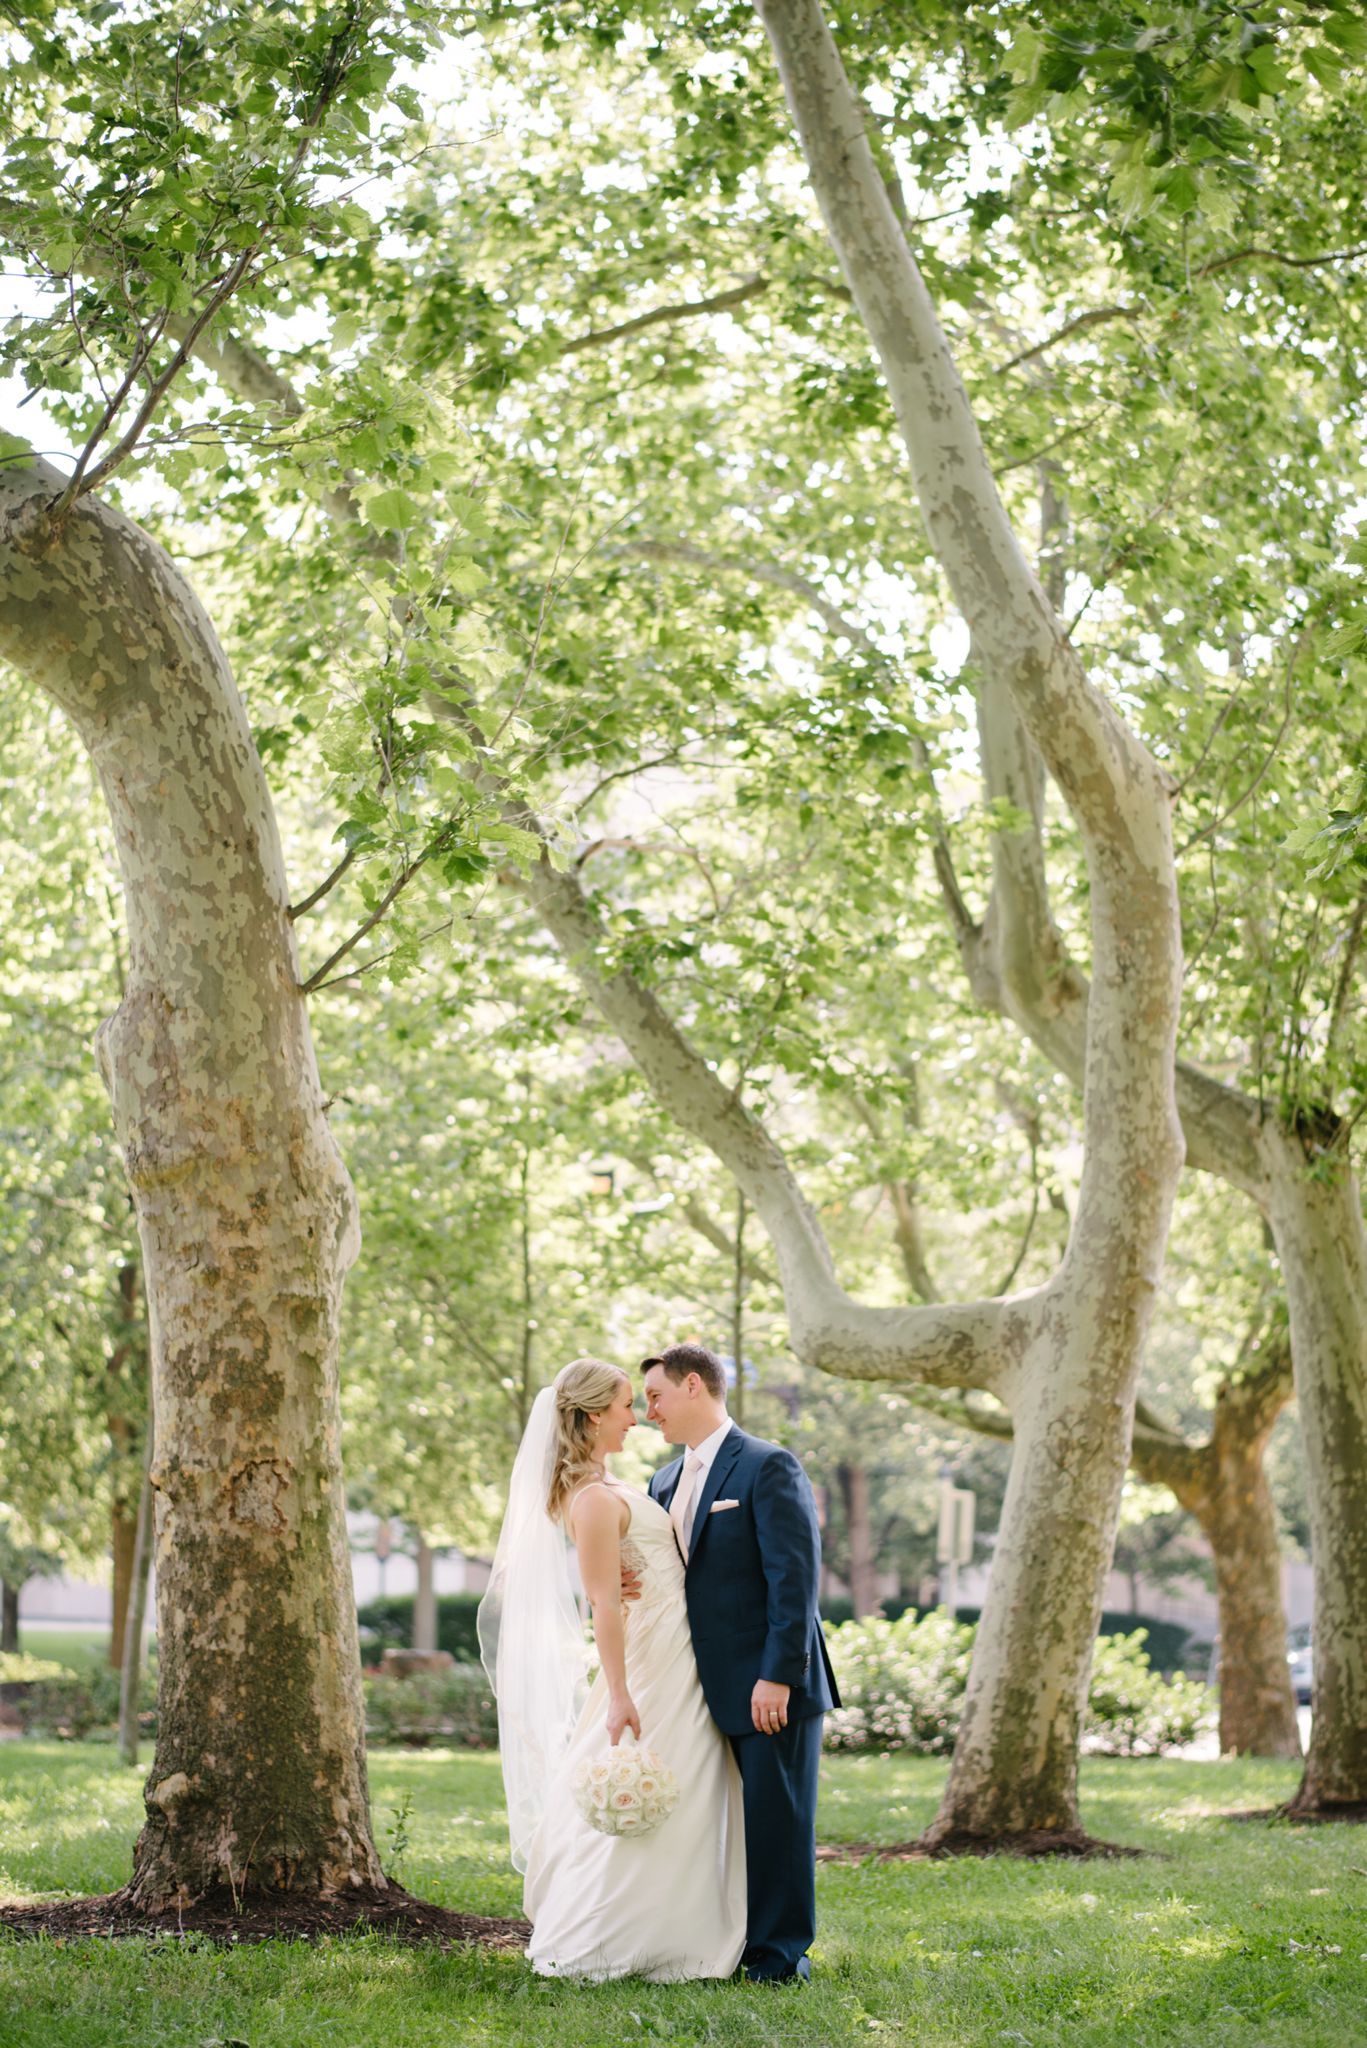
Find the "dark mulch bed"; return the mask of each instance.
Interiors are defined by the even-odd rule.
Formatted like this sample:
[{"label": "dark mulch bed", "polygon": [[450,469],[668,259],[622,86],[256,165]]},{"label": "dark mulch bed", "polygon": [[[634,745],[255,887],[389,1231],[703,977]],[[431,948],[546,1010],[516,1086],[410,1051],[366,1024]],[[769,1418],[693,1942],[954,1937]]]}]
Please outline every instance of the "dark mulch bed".
[{"label": "dark mulch bed", "polygon": [[1295,1826],[1316,1826],[1342,1823],[1360,1825],[1367,1824],[1367,1802],[1354,1802],[1318,1809],[1301,1810],[1291,1803],[1264,1809],[1222,1811],[1220,1818],[1240,1822],[1264,1822],[1283,1821]]},{"label": "dark mulch bed", "polygon": [[890,1862],[941,1860],[957,1856],[1036,1858],[1064,1857],[1079,1860],[1100,1858],[1115,1859],[1144,1857],[1151,1853],[1143,1849],[1100,1841],[1078,1830],[1036,1830],[994,1840],[965,1834],[948,1835],[929,1845],[923,1840],[896,1845],[864,1844],[821,1845],[816,1852],[818,1862],[857,1862],[869,1858]]},{"label": "dark mulch bed", "polygon": [[0,1906],[0,1927],[18,1935],[61,1939],[195,1934],[223,1944],[279,1939],[308,1941],[355,1931],[374,1931],[407,1943],[449,1945],[468,1942],[495,1948],[520,1948],[532,1932],[527,1921],[463,1914],[419,1899],[393,1885],[386,1890],[363,1888],[332,1897],[313,1899],[257,1894],[235,1899],[227,1889],[205,1897],[181,1911],[150,1913],[132,1904],[126,1891],[38,1904]]}]

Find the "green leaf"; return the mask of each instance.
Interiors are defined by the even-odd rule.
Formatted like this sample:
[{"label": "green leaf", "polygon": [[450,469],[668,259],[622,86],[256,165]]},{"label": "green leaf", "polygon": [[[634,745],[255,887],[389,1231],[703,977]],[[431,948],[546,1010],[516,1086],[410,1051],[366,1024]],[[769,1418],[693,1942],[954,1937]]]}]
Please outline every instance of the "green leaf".
[{"label": "green leaf", "polygon": [[349,235],[357,241],[367,242],[373,239],[378,232],[377,224],[364,207],[354,202],[346,202],[336,207],[336,214]]},{"label": "green leaf", "polygon": [[365,511],[368,522],[382,530],[397,530],[415,525],[420,516],[419,507],[408,493],[397,487],[378,492],[366,502]]},{"label": "green leaf", "polygon": [[1336,14],[1324,24],[1324,34],[1328,43],[1352,57],[1357,58],[1367,57],[1367,21],[1345,14]]},{"label": "green leaf", "polygon": [[1197,203],[1200,212],[1217,230],[1226,231],[1234,224],[1237,208],[1234,196],[1226,187],[1203,180],[1198,195]]},{"label": "green leaf", "polygon": [[1165,205],[1180,216],[1192,211],[1196,206],[1200,190],[1197,178],[1192,171],[1180,166],[1168,182],[1163,194]]},{"label": "green leaf", "polygon": [[1344,59],[1333,50],[1313,49],[1305,53],[1305,65],[1312,77],[1322,86],[1330,90],[1336,90],[1341,82],[1344,70]]},{"label": "green leaf", "polygon": [[1034,83],[1045,47],[1044,38],[1033,28],[1024,25],[1017,31],[1006,54],[1006,66],[1011,75],[1027,84]]},{"label": "green leaf", "polygon": [[495,822],[481,827],[481,838],[486,841],[505,846],[519,860],[530,864],[540,859],[542,843],[538,836],[523,829],[504,822]]},{"label": "green leaf", "polygon": [[1004,797],[995,797],[988,800],[983,807],[988,817],[992,829],[1007,834],[1018,834],[1027,830],[1032,823],[1030,814]]},{"label": "green leaf", "polygon": [[1111,181],[1108,196],[1110,204],[1118,211],[1126,225],[1153,211],[1162,201],[1157,189],[1154,173],[1144,163],[1134,163],[1123,168]]},{"label": "green leaf", "polygon": [[469,597],[477,595],[490,581],[488,574],[479,564],[468,558],[453,556],[446,565],[445,576],[450,588],[459,595]]}]

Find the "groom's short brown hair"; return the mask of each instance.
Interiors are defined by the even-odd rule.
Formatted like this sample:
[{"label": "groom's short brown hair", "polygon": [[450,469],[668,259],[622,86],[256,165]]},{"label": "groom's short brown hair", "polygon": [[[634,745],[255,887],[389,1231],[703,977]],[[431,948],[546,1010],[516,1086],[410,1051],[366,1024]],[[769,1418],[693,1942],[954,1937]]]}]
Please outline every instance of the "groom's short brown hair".
[{"label": "groom's short brown hair", "polygon": [[645,1358],[640,1366],[643,1373],[654,1366],[660,1366],[673,1381],[680,1382],[692,1373],[696,1373],[714,1399],[725,1400],[727,1389],[726,1373],[718,1357],[703,1345],[685,1343],[668,1347],[662,1354]]}]

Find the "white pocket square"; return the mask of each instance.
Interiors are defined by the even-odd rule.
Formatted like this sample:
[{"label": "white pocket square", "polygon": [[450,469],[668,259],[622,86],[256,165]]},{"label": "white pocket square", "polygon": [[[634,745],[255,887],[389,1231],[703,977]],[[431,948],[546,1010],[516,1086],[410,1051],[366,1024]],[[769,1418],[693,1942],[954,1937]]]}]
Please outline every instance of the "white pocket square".
[{"label": "white pocket square", "polygon": [[740,1504],[739,1499],[727,1499],[714,1502],[709,1510],[709,1514],[715,1514],[730,1509],[738,1508]]}]

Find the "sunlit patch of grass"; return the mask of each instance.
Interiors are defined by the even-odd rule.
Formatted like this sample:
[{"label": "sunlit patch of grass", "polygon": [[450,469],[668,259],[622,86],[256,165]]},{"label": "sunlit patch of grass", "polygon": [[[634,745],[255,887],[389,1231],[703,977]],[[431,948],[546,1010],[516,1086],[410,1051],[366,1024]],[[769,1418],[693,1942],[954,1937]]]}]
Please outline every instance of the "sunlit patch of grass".
[{"label": "sunlit patch of grass", "polygon": [[[1008,1858],[821,1866],[815,1983],[806,1992],[728,1985],[578,1987],[536,1979],[516,1952],[412,1950],[372,1935],[225,1950],[201,1943],[0,1942],[0,2048],[191,2048],[214,2039],[263,2048],[607,2047],[659,2039],[750,2048],[820,2048],[885,2036],[927,2048],[1348,2048],[1367,2037],[1367,1938],[1360,1933],[1367,1896],[1367,1836],[1350,1826],[1304,1829],[1227,1821],[1226,1810],[1273,1805],[1294,1787],[1294,1767],[1256,1763],[1174,1764],[1095,1759],[1084,1765],[1085,1821],[1093,1833],[1155,1851],[1140,1860],[1024,1863]],[[140,1815],[143,1772],[121,1769],[107,1746],[13,1743],[0,1748],[0,1886],[12,1895],[112,1888],[124,1880]],[[520,1882],[508,1866],[497,1756],[435,1751],[377,1753],[370,1762],[377,1839],[410,1793],[409,1845],[396,1874],[416,1893],[465,1910],[502,1915],[520,1911]],[[945,1768],[938,1760],[838,1757],[823,1766],[822,1839],[906,1841],[933,1815]]]}]

